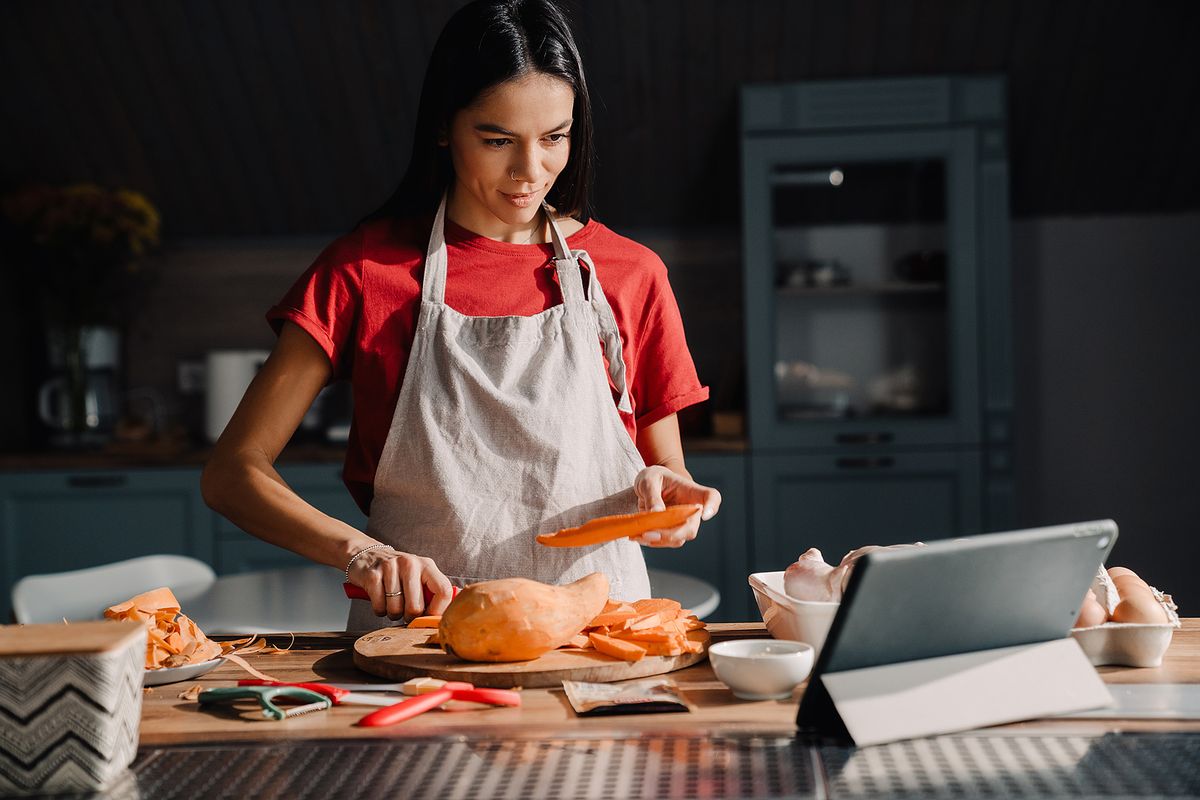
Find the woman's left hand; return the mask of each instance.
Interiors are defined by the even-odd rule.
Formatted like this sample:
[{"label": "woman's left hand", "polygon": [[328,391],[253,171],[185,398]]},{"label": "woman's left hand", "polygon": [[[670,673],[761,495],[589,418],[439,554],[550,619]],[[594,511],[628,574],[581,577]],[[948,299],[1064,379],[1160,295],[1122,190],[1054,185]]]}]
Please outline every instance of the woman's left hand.
[{"label": "woman's left hand", "polygon": [[716,489],[701,485],[663,466],[656,465],[647,467],[640,471],[635,479],[633,487],[638,499],[639,511],[663,510],[666,506],[693,503],[702,505],[702,509],[681,525],[673,528],[644,533],[635,540],[648,546],[657,547],[679,547],[696,537],[701,520],[711,519],[717,512],[721,503],[721,495]]}]

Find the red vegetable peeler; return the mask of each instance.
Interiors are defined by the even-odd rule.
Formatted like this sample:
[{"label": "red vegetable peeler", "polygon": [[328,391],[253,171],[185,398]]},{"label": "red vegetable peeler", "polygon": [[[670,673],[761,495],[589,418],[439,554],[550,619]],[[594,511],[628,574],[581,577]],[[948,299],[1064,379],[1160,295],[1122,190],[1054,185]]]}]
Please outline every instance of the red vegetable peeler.
[{"label": "red vegetable peeler", "polygon": [[424,712],[438,707],[451,700],[466,701],[499,706],[519,707],[521,703],[520,693],[512,690],[484,688],[475,688],[470,684],[452,682],[435,691],[413,697],[367,714],[356,723],[360,727],[379,727],[391,725],[407,720]]},{"label": "red vegetable peeler", "polygon": [[[365,590],[355,584],[348,582],[344,582],[343,586],[345,594],[348,598],[353,599],[370,600],[369,596]],[[423,596],[425,604],[427,605],[433,600],[433,592],[427,587],[423,586]],[[460,591],[458,587],[452,587],[452,598],[457,595]]]}]

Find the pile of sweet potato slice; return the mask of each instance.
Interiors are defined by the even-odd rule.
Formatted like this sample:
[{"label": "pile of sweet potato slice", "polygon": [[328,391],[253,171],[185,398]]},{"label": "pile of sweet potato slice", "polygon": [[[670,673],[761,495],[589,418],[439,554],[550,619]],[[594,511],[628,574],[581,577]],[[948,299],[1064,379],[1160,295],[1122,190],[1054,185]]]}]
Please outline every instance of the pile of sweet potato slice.
[{"label": "pile of sweet potato slice", "polygon": [[627,603],[609,600],[604,610],[563,648],[591,649],[614,658],[635,662],[646,656],[672,656],[703,652],[704,625],[696,616],[683,609],[678,601],[665,598],[650,598]]}]

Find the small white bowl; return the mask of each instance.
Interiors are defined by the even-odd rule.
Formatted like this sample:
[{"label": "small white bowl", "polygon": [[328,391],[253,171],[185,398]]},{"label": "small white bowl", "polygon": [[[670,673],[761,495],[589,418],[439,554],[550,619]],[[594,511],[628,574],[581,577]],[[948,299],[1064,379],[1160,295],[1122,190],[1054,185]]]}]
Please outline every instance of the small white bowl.
[{"label": "small white bowl", "polygon": [[708,656],[717,678],[727,685],[737,697],[748,700],[786,699],[790,697],[794,689],[808,677],[814,662],[814,648],[807,643],[774,639],[742,639],[722,642],[710,646]]},{"label": "small white bowl", "polygon": [[796,599],[787,594],[784,588],[784,571],[753,573],[748,579],[764,622],[771,635],[777,639],[806,642],[812,646],[815,654],[819,654],[840,604],[836,602],[804,601]]}]

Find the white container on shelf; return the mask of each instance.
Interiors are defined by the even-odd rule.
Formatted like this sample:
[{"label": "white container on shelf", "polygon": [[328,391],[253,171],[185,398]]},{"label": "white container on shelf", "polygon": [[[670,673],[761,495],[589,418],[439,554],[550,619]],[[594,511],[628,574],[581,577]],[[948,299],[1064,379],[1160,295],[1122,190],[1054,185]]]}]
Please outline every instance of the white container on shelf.
[{"label": "white container on shelf", "polygon": [[216,442],[231,418],[251,382],[270,354],[268,350],[214,350],[207,353],[206,364],[205,431],[209,441]]},{"label": "white container on shelf", "polygon": [[805,642],[813,646],[814,656],[818,656],[840,604],[835,602],[804,601],[793,598],[784,591],[784,571],[753,573],[748,579],[766,627],[774,638]]}]

